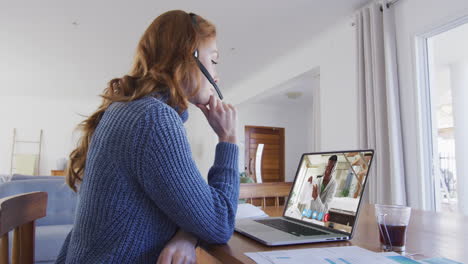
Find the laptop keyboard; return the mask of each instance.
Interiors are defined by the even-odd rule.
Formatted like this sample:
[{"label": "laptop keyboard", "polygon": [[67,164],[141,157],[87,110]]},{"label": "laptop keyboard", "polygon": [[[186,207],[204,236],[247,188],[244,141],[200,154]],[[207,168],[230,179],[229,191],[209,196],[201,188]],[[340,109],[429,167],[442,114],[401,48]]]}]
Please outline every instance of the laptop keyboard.
[{"label": "laptop keyboard", "polygon": [[313,228],[309,228],[289,221],[286,221],[282,219],[262,219],[258,220],[253,220],[257,222],[274,228],[288,233],[297,236],[303,236],[322,235],[329,234],[327,233]]}]

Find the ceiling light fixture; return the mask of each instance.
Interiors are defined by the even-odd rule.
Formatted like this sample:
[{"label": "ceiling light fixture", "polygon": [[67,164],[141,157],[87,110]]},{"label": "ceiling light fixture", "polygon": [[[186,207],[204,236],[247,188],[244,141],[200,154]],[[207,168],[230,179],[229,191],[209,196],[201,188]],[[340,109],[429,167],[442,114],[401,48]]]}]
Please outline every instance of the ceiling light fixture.
[{"label": "ceiling light fixture", "polygon": [[302,96],[304,94],[301,92],[287,92],[285,95],[290,99],[296,99]]}]

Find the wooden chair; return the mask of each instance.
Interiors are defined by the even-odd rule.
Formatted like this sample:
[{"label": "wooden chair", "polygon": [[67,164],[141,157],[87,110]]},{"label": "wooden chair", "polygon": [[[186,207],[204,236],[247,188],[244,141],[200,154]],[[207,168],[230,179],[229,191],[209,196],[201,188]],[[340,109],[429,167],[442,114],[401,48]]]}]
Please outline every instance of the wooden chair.
[{"label": "wooden chair", "polygon": [[48,195],[47,192],[31,192],[7,197],[0,199],[0,234],[1,238],[0,257],[0,264],[9,264],[9,238],[8,233],[13,230],[12,264],[25,264],[34,263],[35,222],[35,220],[46,216],[47,200]]},{"label": "wooden chair", "polygon": [[269,183],[250,183],[240,184],[240,190],[239,199],[250,199],[250,203],[252,203],[253,199],[258,198],[262,198],[262,208],[266,207],[266,198],[275,197],[275,207],[279,207],[279,197],[287,197],[291,190],[293,182],[271,182]]}]

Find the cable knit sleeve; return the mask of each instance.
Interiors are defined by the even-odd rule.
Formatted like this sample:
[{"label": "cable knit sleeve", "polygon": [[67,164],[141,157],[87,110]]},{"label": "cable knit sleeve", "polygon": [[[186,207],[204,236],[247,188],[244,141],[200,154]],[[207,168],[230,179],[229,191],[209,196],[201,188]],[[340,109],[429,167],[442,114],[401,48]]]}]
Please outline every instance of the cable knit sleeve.
[{"label": "cable knit sleeve", "polygon": [[138,180],[146,193],[154,203],[160,209],[173,221],[184,230],[190,232],[209,243],[226,243],[232,235],[234,227],[239,191],[238,156],[238,147],[234,144],[222,142],[217,144],[214,163],[208,174],[208,185],[202,177],[193,159],[183,123],[175,111],[167,106],[162,107],[151,107],[139,123],[141,127],[142,134],[137,136],[135,152],[138,156],[136,165]]}]

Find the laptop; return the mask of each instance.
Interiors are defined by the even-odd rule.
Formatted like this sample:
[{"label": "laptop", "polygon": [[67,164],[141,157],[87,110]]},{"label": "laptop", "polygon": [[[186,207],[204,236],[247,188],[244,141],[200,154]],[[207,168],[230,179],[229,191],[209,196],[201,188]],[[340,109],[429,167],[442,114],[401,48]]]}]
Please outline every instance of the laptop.
[{"label": "laptop", "polygon": [[362,195],[365,188],[373,157],[375,151],[370,150],[358,150],[312,153],[304,153],[301,157],[292,188],[285,205],[282,217],[269,217],[240,219],[236,221],[235,231],[269,246],[290,245],[295,244],[350,240],[353,236],[354,228],[358,218]]}]

